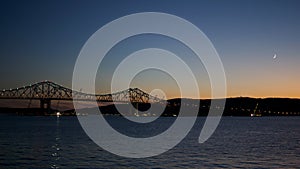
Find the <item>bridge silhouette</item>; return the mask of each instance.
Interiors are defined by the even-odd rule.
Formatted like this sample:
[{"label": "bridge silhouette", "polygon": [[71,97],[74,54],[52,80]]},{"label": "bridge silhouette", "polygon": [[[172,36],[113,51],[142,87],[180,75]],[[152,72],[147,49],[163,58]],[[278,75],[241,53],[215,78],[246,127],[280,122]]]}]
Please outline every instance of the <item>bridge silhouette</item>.
[{"label": "bridge silhouette", "polygon": [[115,102],[148,103],[161,102],[163,99],[151,95],[137,88],[131,88],[121,91],[110,94],[92,94],[86,93],[79,91],[75,91],[71,89],[58,84],[51,81],[44,81],[32,84],[18,88],[10,89],[3,89],[0,93],[0,99],[12,99],[35,100],[40,100],[40,109],[45,110],[49,112],[51,108],[51,101],[54,100],[92,101],[103,102]]}]

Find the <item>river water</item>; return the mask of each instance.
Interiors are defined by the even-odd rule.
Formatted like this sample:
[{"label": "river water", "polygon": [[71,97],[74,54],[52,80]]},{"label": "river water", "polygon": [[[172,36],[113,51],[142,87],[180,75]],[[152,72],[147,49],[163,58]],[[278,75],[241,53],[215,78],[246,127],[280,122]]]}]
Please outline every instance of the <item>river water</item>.
[{"label": "river water", "polygon": [[[211,138],[206,142],[202,144],[198,144],[198,138],[205,119],[204,117],[199,117],[190,133],[182,142],[172,149],[160,155],[154,157],[138,159],[126,158],[109,153],[98,146],[87,136],[81,127],[76,117],[51,117],[0,115],[0,168],[6,169],[15,168],[29,169],[34,168],[110,168],[299,168],[300,164],[300,117],[223,117],[219,126]],[[120,130],[124,129],[122,132],[129,135],[144,136],[145,131],[151,131],[156,134],[165,130],[174,122],[175,117],[163,117],[154,123],[149,127],[142,127],[138,129],[132,126],[122,118],[117,116],[106,116],[111,125]]]}]

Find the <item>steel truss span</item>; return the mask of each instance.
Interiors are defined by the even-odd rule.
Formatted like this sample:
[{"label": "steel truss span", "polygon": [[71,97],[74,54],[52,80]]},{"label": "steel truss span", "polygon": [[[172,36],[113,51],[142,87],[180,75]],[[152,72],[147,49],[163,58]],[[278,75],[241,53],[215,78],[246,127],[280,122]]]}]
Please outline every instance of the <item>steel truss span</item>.
[{"label": "steel truss span", "polygon": [[0,91],[0,99],[17,99],[50,100],[70,100],[87,101],[91,101],[95,100],[99,102],[128,102],[147,103],[162,102],[163,100],[155,96],[153,96],[137,88],[131,88],[121,91],[110,94],[91,94],[78,91],[74,91],[71,89],[58,84],[51,81],[44,81],[32,84],[18,88],[10,89],[4,89]]}]

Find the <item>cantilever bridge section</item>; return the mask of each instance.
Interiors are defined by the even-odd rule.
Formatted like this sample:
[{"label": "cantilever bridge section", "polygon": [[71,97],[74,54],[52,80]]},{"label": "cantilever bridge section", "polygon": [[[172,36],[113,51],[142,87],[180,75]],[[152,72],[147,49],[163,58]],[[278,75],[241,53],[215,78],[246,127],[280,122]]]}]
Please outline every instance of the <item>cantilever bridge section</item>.
[{"label": "cantilever bridge section", "polygon": [[48,111],[51,109],[51,100],[65,100],[88,101],[93,101],[96,97],[96,101],[101,102],[127,102],[144,103],[148,103],[161,102],[163,99],[151,95],[137,88],[130,88],[126,90],[121,91],[110,94],[91,94],[78,91],[73,91],[73,90],[63,86],[55,83],[51,81],[44,81],[32,84],[18,88],[10,89],[4,89],[0,91],[0,99],[15,99],[36,100],[40,100],[40,108],[43,109],[46,107]]}]

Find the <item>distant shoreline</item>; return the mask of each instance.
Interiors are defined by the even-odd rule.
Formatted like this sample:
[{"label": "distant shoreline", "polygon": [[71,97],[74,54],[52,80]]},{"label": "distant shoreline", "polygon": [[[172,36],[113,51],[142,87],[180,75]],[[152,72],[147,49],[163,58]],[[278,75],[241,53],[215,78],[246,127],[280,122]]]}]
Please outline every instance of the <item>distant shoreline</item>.
[{"label": "distant shoreline", "polygon": [[[212,99],[183,99],[187,102],[200,102],[200,108],[199,106],[198,116],[207,116],[209,110],[213,111],[218,109],[224,109],[223,116],[249,116],[253,115],[258,116],[300,116],[300,99],[284,98],[254,98],[240,97],[238,98],[227,98],[226,101],[225,107],[218,106],[214,107],[210,107]],[[39,108],[22,108],[4,107],[0,107],[0,113],[12,114],[23,115],[39,115],[44,116],[55,115],[56,112],[59,112],[59,109],[51,109],[49,113]],[[180,103],[182,99],[171,99],[166,102],[168,103],[165,109],[162,114],[162,116],[177,116],[180,109]],[[109,114],[116,115],[120,114],[116,108],[115,105],[111,104],[112,105],[100,106],[101,114]],[[138,103],[138,108],[140,111],[142,113],[150,108],[150,103]],[[75,116],[76,114],[75,109],[68,109],[70,110],[60,111],[61,114],[67,116]],[[117,106],[122,106],[125,114],[134,115],[128,104],[123,104]],[[83,108],[82,110],[87,112],[91,112],[92,110],[96,110],[97,106],[93,108]],[[224,99],[213,99],[217,104]],[[163,106],[156,103],[151,106]],[[156,112],[151,112],[149,115],[153,114]],[[190,108],[187,105],[186,108]],[[146,115],[148,114],[140,114],[142,115]]]}]

